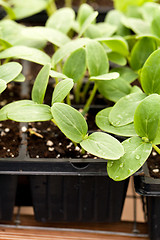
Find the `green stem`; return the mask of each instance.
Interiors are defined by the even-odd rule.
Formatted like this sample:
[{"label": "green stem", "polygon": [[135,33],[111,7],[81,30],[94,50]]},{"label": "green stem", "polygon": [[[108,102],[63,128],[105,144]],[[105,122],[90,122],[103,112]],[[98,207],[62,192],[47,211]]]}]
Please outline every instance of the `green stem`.
[{"label": "green stem", "polygon": [[70,94],[68,94],[66,98],[66,100],[67,104],[71,106]]},{"label": "green stem", "polygon": [[80,5],[87,2],[85,1],[87,0],[81,0],[80,3]]},{"label": "green stem", "polygon": [[160,155],[160,150],[156,145],[152,144],[152,146],[159,155]]},{"label": "green stem", "polygon": [[89,98],[88,98],[87,102],[84,107],[82,114],[84,116],[88,111],[92,102],[97,90],[97,86],[95,83],[94,86]]},{"label": "green stem", "polygon": [[65,0],[65,7],[70,7],[71,9],[72,5],[72,0]]},{"label": "green stem", "polygon": [[55,2],[55,0],[49,0],[46,8],[47,15],[50,16],[55,12],[56,12],[57,8]]},{"label": "green stem", "polygon": [[83,81],[79,80],[76,85],[75,88],[75,92],[74,90],[75,94],[75,102],[78,104],[80,101],[80,92],[82,84],[82,82]]},{"label": "green stem", "polygon": [[87,82],[84,87],[82,94],[82,102],[84,102],[88,91],[90,85],[90,81],[87,81]]}]

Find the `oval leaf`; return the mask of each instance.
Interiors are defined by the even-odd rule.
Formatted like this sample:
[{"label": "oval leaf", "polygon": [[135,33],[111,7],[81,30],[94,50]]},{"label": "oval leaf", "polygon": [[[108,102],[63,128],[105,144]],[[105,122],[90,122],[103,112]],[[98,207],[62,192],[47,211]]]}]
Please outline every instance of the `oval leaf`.
[{"label": "oval leaf", "polygon": [[8,83],[13,80],[19,75],[22,70],[22,66],[18,63],[14,62],[10,62],[0,66],[0,79],[2,79],[7,83]]},{"label": "oval leaf", "polygon": [[134,121],[135,129],[138,135],[141,137],[147,138],[150,141],[154,142],[154,141],[156,137],[159,132],[160,124],[160,96],[156,94],[152,94],[146,98],[140,103],[135,112]]},{"label": "oval leaf", "polygon": [[98,87],[99,92],[107,99],[111,101],[116,102],[121,98],[125,96],[130,93],[131,89],[131,87],[129,83],[125,80],[123,78],[119,77],[119,78],[109,81],[97,81],[96,83]]},{"label": "oval leaf", "polygon": [[117,67],[119,68],[115,68],[111,69],[111,72],[118,72],[120,74],[120,78],[123,78],[126,82],[131,83],[137,79],[138,78],[138,74],[130,68],[128,67]]},{"label": "oval leaf", "polygon": [[27,104],[32,105],[30,104],[35,104],[33,101],[29,100],[19,100],[21,101],[16,101],[8,104],[1,108],[0,111],[0,121],[3,121],[8,119],[8,115],[7,115],[9,111],[15,111],[13,110],[17,107],[20,107]]},{"label": "oval leaf", "polygon": [[50,64],[46,64],[48,65],[43,66],[39,73],[38,74],[35,80],[32,90],[32,100],[37,103],[42,104],[44,99],[45,94],[47,87],[49,78],[50,68]]},{"label": "oval leaf", "polygon": [[108,55],[109,60],[114,63],[121,66],[125,66],[127,63],[127,61],[125,57],[118,53],[114,52],[109,52]]},{"label": "oval leaf", "polygon": [[97,38],[96,40],[104,43],[114,52],[118,53],[123,56],[127,57],[129,53],[128,45],[126,41],[124,40],[125,39],[119,36],[115,36],[113,37],[107,37]]},{"label": "oval leaf", "polygon": [[140,77],[140,81],[143,89],[145,93],[149,95],[149,94],[156,93],[160,94],[160,58],[160,49],[159,49],[155,51],[154,51],[149,57],[145,63],[142,69]]},{"label": "oval leaf", "polygon": [[143,37],[135,44],[131,52],[131,55],[130,64],[133,70],[139,70],[143,65],[151,53],[157,49],[157,45],[155,40],[151,38],[145,37]]},{"label": "oval leaf", "polygon": [[7,49],[1,52],[0,53],[0,59],[10,58],[21,59],[27,60],[33,62],[43,65],[50,63],[50,57],[48,55],[41,51],[37,49],[24,46],[16,46]]},{"label": "oval leaf", "polygon": [[0,80],[0,93],[2,93],[7,87],[7,85],[5,81],[1,79]]},{"label": "oval leaf", "polygon": [[27,37],[27,36],[31,36],[34,40],[34,36],[37,39],[42,39],[52,43],[53,44],[59,47],[64,45],[65,44],[70,41],[70,38],[66,36],[66,35],[59,31],[55,29],[53,29],[42,27],[28,27],[23,29],[22,34]]},{"label": "oval leaf", "polygon": [[51,15],[48,19],[46,23],[46,26],[49,28],[56,29],[66,34],[67,34],[72,27],[74,19],[75,19],[75,12],[70,8],[62,8],[60,9],[59,9]]},{"label": "oval leaf", "polygon": [[105,51],[101,44],[93,40],[86,45],[87,61],[87,63],[89,71],[90,76],[97,76],[108,73],[109,68],[109,64],[107,56]]},{"label": "oval leaf", "polygon": [[63,74],[64,74],[69,78],[73,79],[75,81],[73,82],[78,82],[83,77],[86,70],[86,53],[84,48],[79,48],[79,49],[73,52],[68,58],[65,63],[63,67]]},{"label": "oval leaf", "polygon": [[134,118],[134,114],[137,107],[140,103],[146,96],[144,93],[132,93],[120,99],[114,106],[111,111],[109,115],[109,120],[111,123],[113,125],[117,127],[123,126],[133,122]]},{"label": "oval leaf", "polygon": [[124,150],[120,142],[116,139],[108,134],[104,133],[96,132],[94,133],[92,133],[87,139],[83,140],[80,144],[86,151],[94,155],[104,159],[109,159],[116,160],[120,158],[124,154]]},{"label": "oval leaf", "polygon": [[70,106],[66,104],[62,103],[54,103],[51,109],[52,114],[55,122],[56,124],[65,135],[68,138],[77,143],[80,143],[86,136],[88,128],[87,124],[84,118],[81,113]]},{"label": "oval leaf", "polygon": [[90,40],[86,38],[83,38],[79,39],[73,40],[67,43],[55,52],[55,53],[52,58],[52,65],[54,66],[67,56],[71,54],[71,53],[87,44],[88,40],[89,42]]},{"label": "oval leaf", "polygon": [[50,107],[48,105],[40,104],[26,104],[28,105],[17,106],[13,109],[8,110],[8,119],[10,119],[19,122],[31,122],[44,121],[48,121],[52,119],[52,116]]},{"label": "oval leaf", "polygon": [[84,22],[79,33],[78,37],[80,38],[87,29],[92,23],[96,18],[98,16],[98,12],[96,11],[94,12],[88,16],[88,17]]},{"label": "oval leaf", "polygon": [[89,79],[91,80],[95,80],[93,81],[98,80],[105,80],[103,81],[107,80],[105,81],[116,79],[119,77],[119,73],[113,72],[111,73],[109,73],[97,76],[93,76]]},{"label": "oval leaf", "polygon": [[104,109],[99,112],[96,116],[96,123],[99,128],[104,131],[107,132],[122,136],[135,136],[137,135],[134,128],[134,124],[132,123],[124,126],[118,127],[113,126],[109,121],[109,114],[112,108],[110,107],[105,109]]},{"label": "oval leaf", "polygon": [[132,137],[132,138],[125,140],[122,144],[124,148],[125,153],[119,160],[115,161],[108,161],[107,166],[107,170],[109,177],[116,181],[120,181],[125,179],[134,174],[137,170],[141,168],[141,167],[145,162],[149,156],[151,152],[152,148],[152,144],[148,143],[146,143],[141,139],[138,137]]},{"label": "oval leaf", "polygon": [[89,5],[84,3],[85,4],[81,4],[81,6],[79,8],[77,16],[77,20],[80,26],[82,26],[88,17],[90,15],[94,12],[93,8]]},{"label": "oval leaf", "polygon": [[57,102],[62,102],[67,95],[68,95],[74,84],[72,79],[66,79],[62,81],[57,84],[53,92],[52,99],[52,105]]}]

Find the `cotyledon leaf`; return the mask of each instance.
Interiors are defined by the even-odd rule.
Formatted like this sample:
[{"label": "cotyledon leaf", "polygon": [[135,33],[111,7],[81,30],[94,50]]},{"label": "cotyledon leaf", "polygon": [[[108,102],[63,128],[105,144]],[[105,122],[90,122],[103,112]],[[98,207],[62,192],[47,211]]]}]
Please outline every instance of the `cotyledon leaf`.
[{"label": "cotyledon leaf", "polygon": [[133,122],[134,118],[134,114],[136,109],[139,104],[146,96],[146,94],[142,93],[132,93],[120,99],[114,106],[111,111],[109,115],[109,120],[111,123],[113,125],[118,127],[126,125]]},{"label": "cotyledon leaf", "polygon": [[104,131],[107,132],[122,136],[135,136],[137,135],[134,128],[134,124],[133,123],[125,125],[126,126],[117,127],[113,126],[109,121],[109,114],[112,108],[113,107],[109,107],[109,108],[104,109],[99,112],[96,116],[96,123],[99,128]]},{"label": "cotyledon leaf", "polygon": [[125,179],[132,175],[142,166],[149,156],[151,152],[152,148],[152,145],[153,144],[144,142],[141,138],[137,137],[133,137],[124,141],[122,144],[124,148],[125,153],[119,160],[115,161],[108,161],[107,166],[107,170],[109,177],[116,181],[120,181]]},{"label": "cotyledon leaf", "polygon": [[59,128],[65,135],[67,137],[73,141],[77,143],[79,143],[86,137],[88,129],[88,127],[85,119],[79,111],[68,105],[63,103],[54,103],[52,107],[51,108],[52,115],[54,120],[56,124]]},{"label": "cotyledon leaf", "polygon": [[120,158],[124,154],[124,150],[122,145],[117,139],[106,133],[99,132],[95,132],[88,136],[88,138],[84,139],[80,144],[86,151],[94,155],[104,159],[109,159],[116,160]]}]

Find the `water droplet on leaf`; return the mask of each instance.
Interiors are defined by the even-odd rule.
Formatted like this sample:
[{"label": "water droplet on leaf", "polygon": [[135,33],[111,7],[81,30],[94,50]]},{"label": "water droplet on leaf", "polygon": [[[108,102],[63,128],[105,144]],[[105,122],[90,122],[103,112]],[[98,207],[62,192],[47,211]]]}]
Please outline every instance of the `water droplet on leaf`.
[{"label": "water droplet on leaf", "polygon": [[121,169],[124,165],[124,163],[121,163],[120,166]]},{"label": "water droplet on leaf", "polygon": [[140,159],[140,155],[136,155],[136,159],[139,160]]},{"label": "water droplet on leaf", "polygon": [[113,166],[113,161],[111,161],[107,163],[107,165],[109,168]]}]

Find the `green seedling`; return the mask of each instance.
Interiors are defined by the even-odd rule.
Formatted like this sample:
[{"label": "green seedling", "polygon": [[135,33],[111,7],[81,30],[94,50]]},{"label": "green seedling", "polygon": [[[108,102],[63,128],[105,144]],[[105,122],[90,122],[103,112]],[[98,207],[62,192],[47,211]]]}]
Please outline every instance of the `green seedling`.
[{"label": "green seedling", "polygon": [[[0,111],[0,121],[10,119],[19,122],[27,122],[46,121],[50,120],[54,122],[65,135],[68,138],[75,143],[80,145],[83,149],[92,154],[100,158],[116,160],[123,156],[124,152],[123,148],[120,142],[116,139],[108,134],[99,132],[88,135],[88,128],[86,120],[80,112],[72,107],[62,102],[71,90],[73,86],[73,80],[69,78],[61,81],[57,84],[53,92],[52,96],[52,100],[51,107],[43,103],[50,72],[50,65],[48,64],[42,68],[37,77],[33,86],[32,93],[32,100],[22,100],[11,103],[3,107]],[[41,87],[39,88],[39,84]]]},{"label": "green seedling", "polygon": [[145,63],[141,71],[140,77],[140,81],[142,89],[141,92],[133,93],[122,98],[111,108],[107,108],[99,112],[96,117],[96,122],[99,128],[107,132],[127,137],[131,137],[122,143],[125,150],[125,154],[118,160],[116,164],[109,161],[107,169],[110,177],[118,181],[122,180],[130,176],[136,172],[144,163],[148,158],[153,147],[160,155],[160,151],[157,146],[160,142],[159,132],[160,106],[159,75],[159,59],[160,50],[158,49],[151,54]]}]

